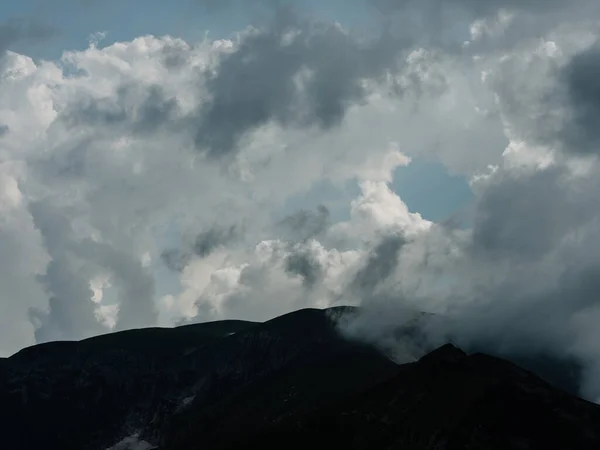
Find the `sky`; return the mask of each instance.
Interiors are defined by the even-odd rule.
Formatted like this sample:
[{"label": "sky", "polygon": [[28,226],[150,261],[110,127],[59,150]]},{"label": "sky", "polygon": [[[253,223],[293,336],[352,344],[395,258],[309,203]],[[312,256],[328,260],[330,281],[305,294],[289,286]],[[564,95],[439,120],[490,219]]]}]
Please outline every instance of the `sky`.
[{"label": "sky", "polygon": [[303,307],[361,305],[361,314],[343,326],[350,335],[389,346],[390,330],[409,320],[417,310],[445,319],[425,331],[432,342],[452,340],[465,348],[486,348],[500,354],[543,353],[576,359],[584,368],[580,392],[588,399],[600,400],[600,334],[595,324],[600,317],[600,211],[598,154],[600,149],[600,6],[595,0],[422,0],[328,0],[296,2],[281,0],[230,0],[124,1],[52,0],[0,4],[0,217],[0,357],[42,341],[79,339],[115,330],[235,318],[261,321]]}]

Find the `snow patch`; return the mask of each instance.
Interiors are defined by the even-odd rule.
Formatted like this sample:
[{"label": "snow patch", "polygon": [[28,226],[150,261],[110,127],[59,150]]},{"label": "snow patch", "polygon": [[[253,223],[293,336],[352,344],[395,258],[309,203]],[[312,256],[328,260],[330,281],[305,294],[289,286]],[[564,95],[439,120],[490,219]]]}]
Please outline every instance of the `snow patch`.
[{"label": "snow patch", "polygon": [[105,450],[147,450],[156,449],[157,447],[151,444],[146,441],[139,439],[139,434],[136,433],[128,437],[126,437],[114,445]]},{"label": "snow patch", "polygon": [[195,395],[194,395],[187,397],[183,399],[182,404],[183,407],[187,406],[195,399]]}]

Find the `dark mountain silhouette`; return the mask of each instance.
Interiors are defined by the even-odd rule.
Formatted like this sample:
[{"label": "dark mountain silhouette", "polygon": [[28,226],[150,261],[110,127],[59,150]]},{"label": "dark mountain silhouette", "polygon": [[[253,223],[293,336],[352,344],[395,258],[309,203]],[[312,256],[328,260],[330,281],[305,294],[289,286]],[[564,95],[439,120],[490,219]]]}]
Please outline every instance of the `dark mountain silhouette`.
[{"label": "dark mountain silhouette", "polygon": [[[294,416],[244,438],[245,446],[267,450],[278,448],[298,449],[318,446],[351,449],[375,448],[468,450],[473,449],[505,450],[512,449],[589,449],[600,448],[600,407],[570,395],[543,381],[535,375],[509,362],[483,354],[467,355],[451,345],[446,345],[425,356],[418,362],[401,366],[396,376],[362,393],[310,414]],[[242,442],[229,442],[221,448],[234,449]],[[190,445],[190,449],[201,447]]]},{"label": "dark mountain silhouette", "polygon": [[[53,342],[24,349],[8,359],[0,359],[0,433],[3,449],[83,450],[110,449],[118,450],[159,448],[164,450],[327,447],[425,449],[600,449],[600,407],[580,399],[509,362],[479,353],[469,356],[451,345],[441,347],[414,363],[397,365],[369,345],[344,339],[336,330],[336,317],[353,309],[336,308],[327,310],[305,309],[262,323],[227,321],[188,325],[172,329],[151,328],[108,334],[78,342]],[[551,363],[544,359],[544,370],[551,372]]]}]

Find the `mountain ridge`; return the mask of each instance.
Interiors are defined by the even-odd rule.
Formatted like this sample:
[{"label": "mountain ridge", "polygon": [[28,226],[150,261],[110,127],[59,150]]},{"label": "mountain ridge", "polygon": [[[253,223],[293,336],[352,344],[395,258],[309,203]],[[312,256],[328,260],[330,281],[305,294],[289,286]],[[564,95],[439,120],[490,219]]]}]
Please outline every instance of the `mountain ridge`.
[{"label": "mountain ridge", "polygon": [[[586,438],[600,449],[598,406],[576,398],[514,364],[482,353],[468,354],[450,344],[439,347],[417,361],[399,366],[370,345],[340,335],[337,319],[357,309],[340,307],[326,310],[302,309],[264,322],[222,321],[185,325],[171,329],[147,328],[103,335],[76,342],[59,342],[30,347],[0,361],[0,430],[7,448],[58,450],[128,450],[156,448],[161,450],[228,449],[239,448],[241,440],[265,449],[300,444],[317,446],[325,442],[343,442],[350,448],[447,448],[490,448],[499,433],[491,427],[492,417],[501,418],[515,438],[524,442],[518,427],[503,415],[506,411],[498,399],[506,397],[514,410],[531,411],[552,427],[570,429],[564,439],[573,449],[586,448]],[[540,448],[536,443],[549,441],[532,427],[533,446],[522,447],[505,440],[503,449]],[[462,411],[463,422],[450,422],[436,410]],[[488,447],[473,447],[473,435]],[[549,440],[562,438],[550,429]],[[494,410],[484,408],[485,400],[495,405]],[[581,425],[572,425],[571,415],[581,421]],[[553,408],[564,412],[564,416],[553,414]],[[436,391],[439,397],[428,397],[430,391]],[[581,443],[574,437],[587,436]],[[326,431],[318,423],[329,424]]]}]

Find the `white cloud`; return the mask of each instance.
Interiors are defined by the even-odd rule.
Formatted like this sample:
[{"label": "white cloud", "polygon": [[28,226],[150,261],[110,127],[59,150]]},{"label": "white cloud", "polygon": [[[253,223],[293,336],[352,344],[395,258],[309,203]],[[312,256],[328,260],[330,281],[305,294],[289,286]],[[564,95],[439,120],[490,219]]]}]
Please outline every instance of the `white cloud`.
[{"label": "white cloud", "polygon": [[411,236],[430,227],[432,222],[425,220],[417,213],[411,213],[404,202],[390,188],[384,181],[360,181],[362,195],[351,202],[351,221],[335,224],[331,231],[335,235],[364,242],[373,242],[379,236],[397,231],[403,235]]}]

